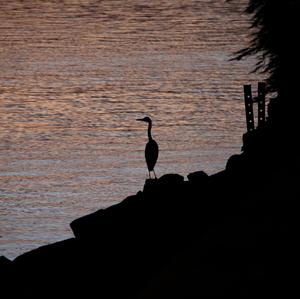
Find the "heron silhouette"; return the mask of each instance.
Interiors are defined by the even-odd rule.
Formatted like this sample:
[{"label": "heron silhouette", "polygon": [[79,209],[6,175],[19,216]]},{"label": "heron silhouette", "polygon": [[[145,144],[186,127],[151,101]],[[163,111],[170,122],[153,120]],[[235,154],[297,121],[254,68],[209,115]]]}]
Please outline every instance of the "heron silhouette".
[{"label": "heron silhouette", "polygon": [[158,145],[156,141],[152,138],[151,132],[152,126],[152,121],[150,117],[143,117],[145,118],[137,119],[139,121],[147,122],[148,124],[148,141],[145,148],[145,157],[149,173],[149,177],[151,180],[151,176],[150,172],[153,171],[156,180],[157,178],[154,169],[154,167],[156,163],[158,157],[159,151]]}]

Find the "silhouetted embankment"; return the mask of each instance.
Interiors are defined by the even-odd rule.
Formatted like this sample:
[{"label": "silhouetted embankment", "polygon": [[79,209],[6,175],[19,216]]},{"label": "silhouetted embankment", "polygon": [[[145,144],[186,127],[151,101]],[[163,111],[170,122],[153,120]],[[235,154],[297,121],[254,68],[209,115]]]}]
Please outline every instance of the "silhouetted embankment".
[{"label": "silhouetted embankment", "polygon": [[210,176],[200,171],[189,175],[186,182],[182,176],[175,174],[166,175],[156,180],[147,180],[143,190],[116,205],[75,220],[70,224],[75,237],[67,240],[39,248],[19,256],[13,262],[1,257],[2,292],[8,293],[8,299],[17,296],[21,298],[68,297],[81,295],[85,298],[107,298],[111,297],[152,298],[217,296],[222,297],[235,295],[248,297],[282,295],[286,296],[298,290],[297,276],[299,247],[298,242],[298,215],[297,203],[300,193],[299,185],[300,179],[298,159],[282,142],[286,136],[278,137],[271,128],[269,121],[266,126],[244,135],[243,153],[230,158],[224,171]]}]

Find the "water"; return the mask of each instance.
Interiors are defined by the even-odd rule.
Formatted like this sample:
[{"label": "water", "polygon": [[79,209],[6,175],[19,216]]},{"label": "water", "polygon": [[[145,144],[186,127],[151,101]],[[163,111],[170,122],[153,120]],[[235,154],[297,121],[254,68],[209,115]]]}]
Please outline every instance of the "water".
[{"label": "water", "polygon": [[234,1],[230,5],[224,1],[161,1],[94,1],[90,0],[44,1],[1,1],[0,24],[0,253],[12,258],[30,249],[73,236],[68,226],[71,220],[116,203],[141,189],[147,174],[144,158],[144,147],[147,140],[146,125],[134,120],[149,114],[154,120],[153,135],[160,145],[160,155],[156,170],[158,175],[174,172],[184,175],[199,170],[214,173],[224,168],[227,159],[231,154],[240,152],[242,134],[245,130],[242,84],[258,82],[258,77],[250,74],[254,61],[229,62],[232,53],[247,44],[247,32],[248,20],[240,14],[247,1]]}]

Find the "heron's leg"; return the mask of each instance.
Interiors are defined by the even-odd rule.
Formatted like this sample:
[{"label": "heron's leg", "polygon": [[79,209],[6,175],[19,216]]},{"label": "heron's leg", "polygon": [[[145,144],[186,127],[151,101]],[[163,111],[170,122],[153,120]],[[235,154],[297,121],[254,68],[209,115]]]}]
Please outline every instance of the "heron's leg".
[{"label": "heron's leg", "polygon": [[148,171],[149,173],[149,179],[151,179],[151,175],[150,171]]},{"label": "heron's leg", "polygon": [[153,170],[153,174],[154,172],[155,179],[157,179],[154,169]]}]

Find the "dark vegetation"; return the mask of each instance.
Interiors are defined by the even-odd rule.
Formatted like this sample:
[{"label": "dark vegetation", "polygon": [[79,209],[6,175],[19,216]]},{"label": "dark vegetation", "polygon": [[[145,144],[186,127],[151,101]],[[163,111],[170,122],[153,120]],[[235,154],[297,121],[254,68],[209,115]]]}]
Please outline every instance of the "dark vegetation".
[{"label": "dark vegetation", "polygon": [[254,54],[258,56],[258,68],[270,74],[268,82],[269,90],[276,93],[269,106],[269,116],[266,124],[243,136],[243,152],[230,158],[224,171],[210,176],[202,172],[190,174],[187,182],[179,175],[167,175],[155,180],[147,180],[143,191],[126,199],[119,204],[75,220],[71,225],[75,238],[42,247],[22,255],[11,262],[5,258],[1,258],[2,291],[8,292],[7,298],[27,298],[64,297],[79,296],[86,298],[170,298],[174,297],[189,298],[237,296],[253,298],[263,296],[268,298],[274,296],[291,297],[298,293],[298,278],[299,261],[297,201],[300,194],[299,150],[298,141],[298,113],[299,99],[297,82],[300,52],[298,42],[300,2],[288,0],[251,0],[247,10],[253,17],[253,26],[256,30],[250,46],[237,54],[238,59]]},{"label": "dark vegetation", "polygon": [[[288,134],[296,134],[298,130],[298,113],[300,104],[298,83],[300,62],[300,45],[298,41],[300,22],[299,16],[300,8],[300,2],[296,0],[250,0],[246,12],[252,16],[252,38],[249,47],[243,49],[236,54],[236,59],[242,59],[254,54],[257,58],[257,64],[255,70],[268,73],[268,90],[275,93],[276,99],[271,102],[270,121],[276,130],[281,128]],[[289,135],[289,142],[298,143],[295,137]]]}]

